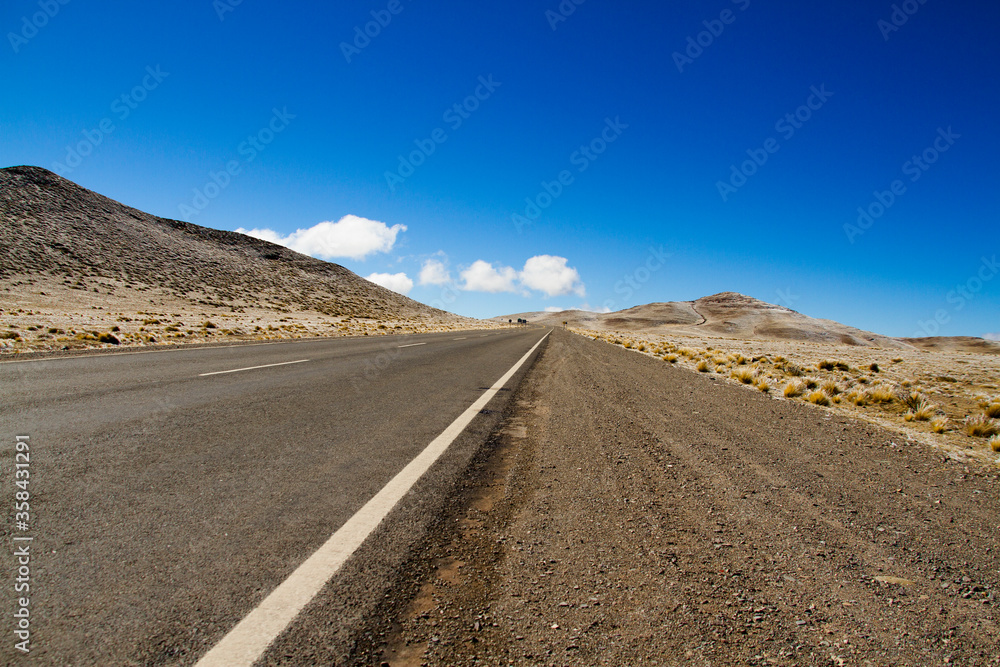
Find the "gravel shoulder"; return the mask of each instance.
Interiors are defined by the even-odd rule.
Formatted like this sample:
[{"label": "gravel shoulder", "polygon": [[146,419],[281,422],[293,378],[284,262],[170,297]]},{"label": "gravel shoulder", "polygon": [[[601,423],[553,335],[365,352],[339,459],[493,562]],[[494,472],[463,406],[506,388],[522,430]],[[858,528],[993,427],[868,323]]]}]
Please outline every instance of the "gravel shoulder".
[{"label": "gravel shoulder", "polygon": [[654,359],[557,330],[514,397],[513,406],[451,510],[416,550],[414,559],[355,649],[355,664],[424,665],[619,665],[624,664],[869,665],[1000,664],[997,605],[1000,600],[1000,506],[996,468],[956,460],[902,435],[814,406],[773,399]]}]

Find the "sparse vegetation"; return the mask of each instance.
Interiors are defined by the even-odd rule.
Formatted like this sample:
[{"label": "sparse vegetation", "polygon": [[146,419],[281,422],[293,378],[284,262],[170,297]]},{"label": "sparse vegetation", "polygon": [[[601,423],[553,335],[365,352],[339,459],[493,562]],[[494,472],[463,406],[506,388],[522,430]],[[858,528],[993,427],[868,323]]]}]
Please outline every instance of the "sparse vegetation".
[{"label": "sparse vegetation", "polygon": [[940,434],[946,432],[949,428],[949,417],[941,415],[930,420],[930,425],[932,432]]},{"label": "sparse vegetation", "polygon": [[805,389],[804,385],[801,381],[793,380],[784,386],[783,395],[787,398],[792,398],[800,396],[804,393]]},{"label": "sparse vegetation", "polygon": [[893,388],[887,385],[880,385],[870,390],[868,394],[872,402],[882,404],[895,402],[896,398],[896,393]]},{"label": "sparse vegetation", "polygon": [[807,400],[811,403],[822,406],[829,406],[831,402],[829,396],[825,392],[817,390],[812,392],[808,395]]},{"label": "sparse vegetation", "polygon": [[708,373],[711,369],[709,363],[703,359],[697,364],[696,368],[699,372]]},{"label": "sparse vegetation", "polygon": [[969,436],[976,437],[988,437],[1000,435],[1000,421],[990,418],[985,414],[980,414],[974,416],[966,417],[964,424],[965,431]]},{"label": "sparse vegetation", "polygon": [[993,452],[1000,452],[1000,435],[993,435],[988,441],[989,446]]},{"label": "sparse vegetation", "polygon": [[748,368],[741,368],[732,372],[731,377],[744,384],[752,384],[754,380],[754,372]]}]

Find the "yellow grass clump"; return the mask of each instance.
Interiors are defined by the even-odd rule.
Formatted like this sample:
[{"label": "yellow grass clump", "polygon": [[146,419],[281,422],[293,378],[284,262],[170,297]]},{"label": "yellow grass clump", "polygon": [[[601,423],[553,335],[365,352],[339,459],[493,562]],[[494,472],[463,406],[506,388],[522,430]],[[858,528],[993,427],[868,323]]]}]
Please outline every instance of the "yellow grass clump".
[{"label": "yellow grass clump", "polygon": [[964,424],[966,433],[971,436],[976,437],[988,437],[1000,435],[1000,421],[990,418],[985,414],[966,417]]},{"label": "yellow grass clump", "polygon": [[988,443],[990,447],[993,452],[1000,452],[1000,436],[994,435],[989,439]]},{"label": "yellow grass clump", "polygon": [[986,415],[991,418],[1000,418],[1000,402],[995,402],[986,406],[984,409]]},{"label": "yellow grass clump", "polygon": [[940,434],[945,432],[948,430],[949,418],[946,416],[938,416],[930,420],[930,425],[932,432]]},{"label": "yellow grass clump", "polygon": [[880,385],[869,391],[869,396],[872,401],[876,403],[892,403],[896,398],[896,394],[892,387],[885,385]]},{"label": "yellow grass clump", "polygon": [[731,372],[731,377],[739,381],[744,384],[751,384],[754,380],[754,372],[748,368],[741,368]]},{"label": "yellow grass clump", "polygon": [[802,381],[790,381],[784,388],[783,395],[787,398],[792,398],[800,396],[804,393],[805,389]]},{"label": "yellow grass clump", "polygon": [[703,359],[704,360],[699,361],[696,367],[697,370],[704,373],[709,372],[711,369],[708,361]]},{"label": "yellow grass clump", "polygon": [[672,353],[666,355],[662,357],[663,360],[670,363],[676,363],[678,360],[678,355]]},{"label": "yellow grass clump", "polygon": [[817,390],[810,393],[807,399],[810,403],[822,406],[830,406],[830,398],[825,392]]}]

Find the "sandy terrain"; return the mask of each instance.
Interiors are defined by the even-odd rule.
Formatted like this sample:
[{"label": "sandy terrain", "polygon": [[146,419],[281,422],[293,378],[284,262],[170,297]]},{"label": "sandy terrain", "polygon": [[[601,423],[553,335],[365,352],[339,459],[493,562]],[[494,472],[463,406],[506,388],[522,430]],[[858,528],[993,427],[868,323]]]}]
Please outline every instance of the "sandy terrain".
[{"label": "sandy terrain", "polygon": [[502,324],[452,316],[415,315],[397,317],[335,316],[309,309],[267,307],[238,301],[221,306],[198,303],[198,294],[181,297],[161,288],[125,285],[120,281],[97,277],[68,286],[59,278],[36,276],[19,276],[0,289],[0,337],[0,358],[75,350],[114,349],[297,338],[421,333],[453,330],[502,328]]},{"label": "sandy terrain", "polygon": [[[780,401],[788,400],[819,403],[816,408],[863,419],[896,430],[932,446],[948,450],[958,457],[969,456],[994,460],[997,456],[988,437],[970,436],[965,429],[965,418],[981,416],[990,405],[993,416],[1000,413],[1000,355],[916,348],[892,349],[800,341],[737,340],[710,336],[661,336],[632,332],[576,331],[580,334],[673,363],[693,371],[719,376],[727,381]],[[914,393],[923,398],[925,411],[917,417],[906,402]],[[802,394],[789,397],[783,392],[790,383],[802,383]],[[828,404],[814,392],[825,393]]]},{"label": "sandy terrain", "polygon": [[970,461],[962,462],[876,426],[795,401],[772,401],[759,391],[746,392],[712,374],[698,374],[613,346],[557,331],[514,398],[517,404],[493,442],[492,456],[473,475],[435,531],[415,549],[412,564],[358,643],[353,664],[416,665],[999,665],[1000,542],[998,535],[997,469]]}]

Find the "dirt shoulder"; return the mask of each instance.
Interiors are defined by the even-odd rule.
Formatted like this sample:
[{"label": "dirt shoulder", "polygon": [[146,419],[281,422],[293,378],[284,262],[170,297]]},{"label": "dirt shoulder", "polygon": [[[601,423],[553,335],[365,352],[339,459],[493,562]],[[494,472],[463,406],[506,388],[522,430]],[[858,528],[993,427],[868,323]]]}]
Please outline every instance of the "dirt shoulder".
[{"label": "dirt shoulder", "polygon": [[997,470],[956,460],[892,432],[810,405],[774,400],[652,358],[557,331],[521,387],[490,458],[463,499],[419,551],[415,564],[356,651],[358,664],[423,665],[509,664],[593,665],[651,664],[847,665],[1000,664],[997,605],[1000,600],[1000,507]]}]

